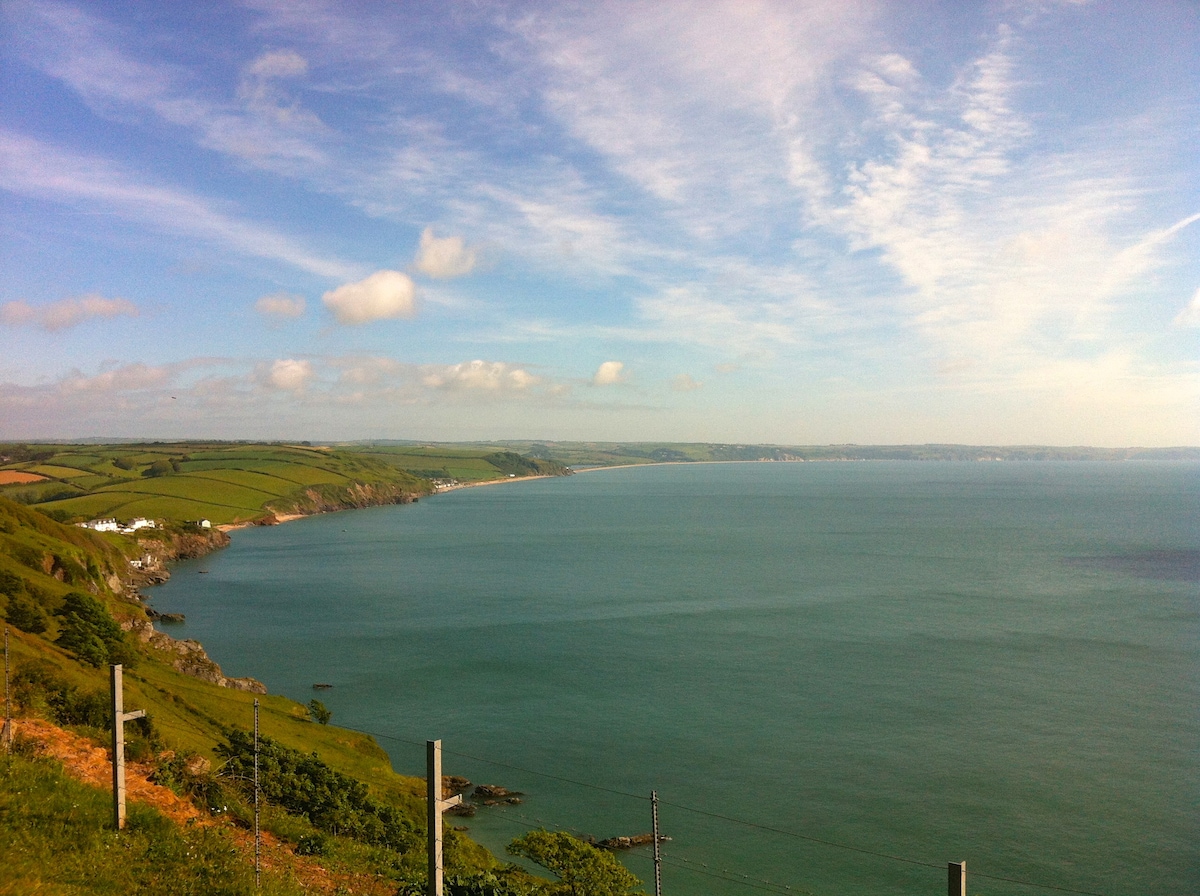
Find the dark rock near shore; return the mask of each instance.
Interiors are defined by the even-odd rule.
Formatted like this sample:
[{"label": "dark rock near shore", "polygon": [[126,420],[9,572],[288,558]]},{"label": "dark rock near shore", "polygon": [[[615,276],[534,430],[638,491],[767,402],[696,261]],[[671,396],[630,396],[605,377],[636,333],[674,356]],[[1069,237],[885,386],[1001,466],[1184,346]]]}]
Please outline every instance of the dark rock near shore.
[{"label": "dark rock near shore", "polygon": [[482,800],[486,802],[488,800],[501,801],[523,796],[523,793],[509,790],[499,785],[479,785],[473,790],[472,798]]},{"label": "dark rock near shore", "polygon": [[[652,844],[655,836],[651,833],[612,837],[598,842],[595,846],[610,850],[624,850]],[[659,842],[670,841],[669,837],[659,835]]]}]

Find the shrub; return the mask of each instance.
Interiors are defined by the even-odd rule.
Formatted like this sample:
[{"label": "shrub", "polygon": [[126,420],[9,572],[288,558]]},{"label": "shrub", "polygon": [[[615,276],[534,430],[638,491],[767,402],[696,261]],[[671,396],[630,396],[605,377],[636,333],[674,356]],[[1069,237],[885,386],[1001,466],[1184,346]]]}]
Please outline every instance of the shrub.
[{"label": "shrub", "polygon": [[10,596],[5,613],[6,620],[19,629],[30,634],[43,634],[47,629],[47,622],[46,615],[42,608],[23,594]]},{"label": "shrub", "polygon": [[332,712],[326,708],[324,704],[319,700],[313,699],[308,704],[308,708],[312,719],[322,725],[328,725],[332,717]]},{"label": "shrub", "polygon": [[22,665],[13,676],[14,695],[17,703],[26,708],[43,707],[58,725],[84,725],[97,728],[111,728],[111,710],[110,695],[100,691],[83,691],[66,681],[52,664],[44,660],[35,660]]},{"label": "shrub", "polygon": [[129,647],[119,626],[100,602],[86,593],[75,591],[66,594],[63,605],[56,613],[62,618],[61,631],[56,643],[75,654],[80,660],[90,665],[98,667],[110,662],[118,662],[132,665],[137,655]]},{"label": "shrub", "polygon": [[[364,783],[334,770],[316,756],[288,748],[266,737],[259,739],[259,772],[260,792],[267,801],[293,814],[306,817],[317,829],[406,853],[420,844],[411,821],[394,807],[380,804],[371,798]],[[223,774],[236,780],[251,781],[253,774],[254,751],[253,736],[247,732],[235,729],[228,731],[226,744],[218,746],[216,753],[227,760]]]}]

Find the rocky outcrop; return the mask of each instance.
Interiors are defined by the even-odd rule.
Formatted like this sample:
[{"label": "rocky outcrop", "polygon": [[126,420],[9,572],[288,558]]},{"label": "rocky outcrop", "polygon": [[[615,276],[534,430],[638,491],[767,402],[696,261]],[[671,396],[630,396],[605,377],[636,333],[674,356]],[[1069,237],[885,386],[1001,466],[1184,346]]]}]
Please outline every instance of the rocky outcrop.
[{"label": "rocky outcrop", "polygon": [[152,533],[139,538],[138,543],[142,553],[135,564],[131,563],[124,581],[119,581],[120,588],[114,588],[119,594],[122,590],[129,598],[140,599],[137,589],[164,583],[171,576],[166,564],[179,560],[199,558],[229,545],[231,540],[227,533],[216,529],[203,529],[174,531],[170,529],[155,529]]},{"label": "rocky outcrop", "polygon": [[223,687],[262,694],[268,693],[265,685],[252,678],[229,678],[223,675],[220,666],[209,657],[200,642],[188,639],[176,639],[155,630],[148,620],[135,619],[122,622],[122,628],[130,632],[142,642],[154,648],[174,655],[171,665],[179,672]]},{"label": "rocky outcrop", "polygon": [[[601,848],[611,850],[624,850],[654,843],[654,836],[651,832],[629,836],[621,836],[613,837],[600,841],[594,845]],[[671,838],[659,835],[659,842],[666,842]]]},{"label": "rocky outcrop", "polygon": [[375,483],[359,483],[343,486],[323,485],[306,488],[299,494],[277,500],[268,505],[267,509],[277,514],[302,514],[306,515],[373,506],[414,503],[420,496],[432,492],[432,486],[421,485],[416,489],[409,484],[379,482]]}]

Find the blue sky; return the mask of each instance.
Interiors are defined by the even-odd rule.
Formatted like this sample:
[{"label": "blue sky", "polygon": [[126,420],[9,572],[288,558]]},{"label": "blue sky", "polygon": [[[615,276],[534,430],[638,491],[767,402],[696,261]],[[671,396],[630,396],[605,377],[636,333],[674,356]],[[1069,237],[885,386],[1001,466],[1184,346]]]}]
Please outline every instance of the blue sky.
[{"label": "blue sky", "polygon": [[297,439],[584,439],[820,443],[926,442],[1163,445],[1200,443],[1200,14],[1195,2],[935,2],[359,3],[73,3],[3,1],[0,49],[0,439],[114,436]]}]

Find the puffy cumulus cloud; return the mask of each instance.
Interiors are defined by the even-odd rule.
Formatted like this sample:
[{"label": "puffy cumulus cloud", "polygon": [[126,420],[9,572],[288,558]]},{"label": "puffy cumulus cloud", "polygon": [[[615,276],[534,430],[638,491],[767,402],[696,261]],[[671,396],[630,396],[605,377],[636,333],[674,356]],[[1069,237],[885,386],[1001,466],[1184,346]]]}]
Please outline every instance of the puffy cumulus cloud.
[{"label": "puffy cumulus cloud", "polygon": [[421,378],[424,385],[431,388],[499,392],[503,391],[520,392],[542,383],[540,378],[520,368],[514,367],[504,362],[487,362],[480,359],[448,366],[424,369]]},{"label": "puffy cumulus cloud", "polygon": [[172,379],[172,370],[167,367],[146,365],[138,363],[114,368],[89,377],[77,372],[64,378],[59,384],[60,391],[67,393],[109,393],[141,390],[163,386]]},{"label": "puffy cumulus cloud", "polygon": [[109,299],[96,294],[64,299],[42,306],[33,306],[23,300],[11,301],[0,307],[0,323],[10,326],[38,326],[51,332],[72,327],[88,319],[97,318],[112,318],[120,316],[137,316],[140,312],[135,304],[125,299],[117,298]]},{"label": "puffy cumulus cloud", "polygon": [[466,275],[474,269],[477,260],[475,250],[466,247],[461,237],[438,238],[433,233],[432,228],[427,227],[421,234],[418,251],[414,264],[415,270],[427,276],[439,279],[447,279]]},{"label": "puffy cumulus cloud", "polygon": [[359,325],[378,320],[413,317],[416,313],[415,287],[411,279],[403,273],[390,270],[381,270],[358,282],[346,284],[324,294],[321,300],[333,313],[339,323],[347,325]]},{"label": "puffy cumulus cloud", "polygon": [[280,390],[296,392],[303,390],[314,374],[314,370],[310,360],[280,359],[273,362],[267,376],[267,382],[273,387]]},{"label": "puffy cumulus cloud", "polygon": [[695,380],[692,376],[686,373],[682,373],[675,377],[672,383],[672,389],[676,391],[685,392],[694,391],[703,387],[703,382]]},{"label": "puffy cumulus cloud", "polygon": [[622,382],[626,379],[625,366],[623,362],[617,361],[606,361],[601,364],[595,374],[592,381],[593,385],[602,386],[617,384]]},{"label": "puffy cumulus cloud", "polygon": [[306,309],[306,301],[304,297],[299,295],[281,292],[261,297],[256,303],[255,308],[258,313],[268,317],[292,319],[302,317]]},{"label": "puffy cumulus cloud", "polygon": [[1197,289],[1189,304],[1176,316],[1173,322],[1176,326],[1189,327],[1200,327],[1200,289]]}]

